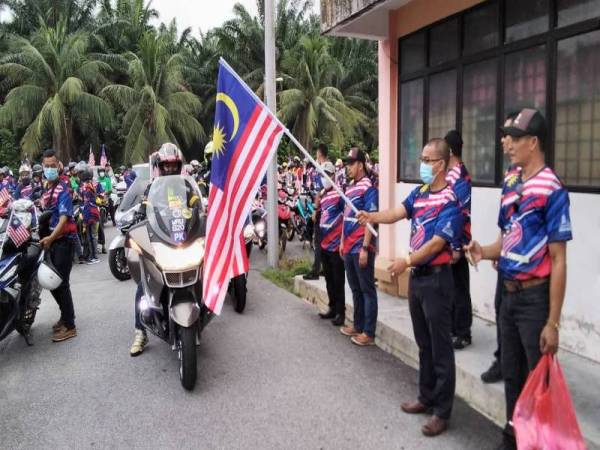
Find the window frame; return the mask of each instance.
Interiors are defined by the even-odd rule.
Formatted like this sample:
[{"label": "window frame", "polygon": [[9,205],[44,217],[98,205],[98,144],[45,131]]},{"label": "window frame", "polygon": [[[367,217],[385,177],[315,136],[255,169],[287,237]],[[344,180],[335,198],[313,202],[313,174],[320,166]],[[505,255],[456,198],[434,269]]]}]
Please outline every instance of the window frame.
[{"label": "window frame", "polygon": [[[549,0],[549,30],[540,34],[505,43],[506,0],[490,0],[442,19],[398,39],[398,62],[401,57],[401,40],[421,32],[425,32],[425,43],[424,48],[426,65],[424,69],[405,74],[400,73],[401,64],[397,65],[398,75],[397,134],[398,140],[396,182],[420,183],[420,180],[402,177],[400,140],[401,126],[401,84],[421,78],[424,84],[423,113],[423,132],[422,141],[427,143],[429,127],[429,91],[430,77],[438,73],[453,69],[457,71],[456,108],[456,129],[462,132],[463,78],[464,67],[470,64],[497,58],[497,85],[495,155],[494,183],[473,181],[474,187],[500,187],[503,177],[503,156],[500,141],[500,129],[504,114],[505,57],[509,54],[542,45],[546,45],[546,117],[549,132],[545,152],[547,165],[554,169],[555,163],[554,147],[555,129],[557,60],[558,41],[600,29],[600,17],[593,17],[581,22],[558,28],[558,13],[557,0]],[[491,3],[499,3],[498,27],[499,31],[498,41],[501,43],[496,47],[468,55],[463,55],[464,43],[464,16],[474,10],[487,7]],[[451,20],[458,20],[459,58],[442,63],[434,67],[430,67],[430,32],[432,28]],[[600,186],[565,185],[571,192],[592,193],[600,193]]]}]

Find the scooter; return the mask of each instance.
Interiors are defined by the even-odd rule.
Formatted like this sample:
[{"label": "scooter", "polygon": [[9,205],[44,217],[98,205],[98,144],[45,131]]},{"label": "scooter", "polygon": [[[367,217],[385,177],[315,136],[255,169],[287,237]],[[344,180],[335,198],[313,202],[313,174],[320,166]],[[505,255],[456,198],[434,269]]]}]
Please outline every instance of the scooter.
[{"label": "scooter", "polygon": [[204,258],[204,245],[206,226],[206,211],[200,200],[201,196],[196,183],[190,176],[174,176],[155,178],[148,192],[146,218],[130,228],[126,238],[127,261],[132,277],[142,288],[143,293],[139,304],[140,320],[144,328],[170,345],[173,350],[178,352],[180,381],[186,391],[194,388],[197,375],[197,357],[196,348],[203,330],[213,317],[213,313],[202,303],[202,266]]},{"label": "scooter", "polygon": [[[4,339],[14,331],[22,335],[29,346],[33,345],[31,338],[31,331],[41,300],[42,287],[55,288],[62,282],[58,274],[54,273],[56,284],[42,286],[39,281],[38,271],[45,258],[45,254],[38,243],[38,238],[33,236],[39,221],[33,202],[23,199],[13,202],[12,211],[8,217],[2,220],[0,227],[0,247],[1,251],[0,266],[0,341]],[[27,233],[30,237],[18,245],[9,237],[8,226],[16,221],[23,227],[19,233]],[[44,215],[42,220],[49,219],[49,215]],[[48,270],[50,266],[43,268]]]}]

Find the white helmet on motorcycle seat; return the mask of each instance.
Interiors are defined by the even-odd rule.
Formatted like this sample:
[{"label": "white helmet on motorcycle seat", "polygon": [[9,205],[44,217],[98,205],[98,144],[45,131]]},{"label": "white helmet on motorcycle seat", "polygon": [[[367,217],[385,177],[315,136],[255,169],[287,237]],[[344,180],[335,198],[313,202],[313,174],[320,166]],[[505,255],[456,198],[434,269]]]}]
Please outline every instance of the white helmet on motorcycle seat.
[{"label": "white helmet on motorcycle seat", "polygon": [[39,266],[37,273],[39,283],[42,288],[46,289],[51,291],[58,288],[62,282],[62,278],[56,269],[51,262],[47,261],[42,261]]}]

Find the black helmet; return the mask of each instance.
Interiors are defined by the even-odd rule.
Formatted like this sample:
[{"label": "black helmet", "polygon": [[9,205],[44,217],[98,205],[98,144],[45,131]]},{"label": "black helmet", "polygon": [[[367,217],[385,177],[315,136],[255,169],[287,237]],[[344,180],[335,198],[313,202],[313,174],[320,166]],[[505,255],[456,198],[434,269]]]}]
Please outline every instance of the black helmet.
[{"label": "black helmet", "polygon": [[93,170],[87,167],[80,171],[79,177],[82,182],[86,182],[92,180],[93,176]]},{"label": "black helmet", "polygon": [[35,176],[40,176],[40,178],[43,174],[43,169],[41,165],[39,164],[34,164],[32,168],[32,175]]}]

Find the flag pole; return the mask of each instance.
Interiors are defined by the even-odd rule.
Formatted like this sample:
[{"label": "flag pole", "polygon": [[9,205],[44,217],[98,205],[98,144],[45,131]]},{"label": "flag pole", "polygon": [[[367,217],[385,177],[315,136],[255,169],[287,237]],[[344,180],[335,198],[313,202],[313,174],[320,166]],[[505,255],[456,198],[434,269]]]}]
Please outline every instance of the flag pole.
[{"label": "flag pole", "polygon": [[[275,13],[274,0],[265,0],[264,5],[264,25],[265,41],[264,45],[265,51],[265,98],[267,106],[276,118],[276,91],[275,78],[276,74],[275,59]],[[277,268],[279,259],[279,232],[277,206],[277,158],[276,154],[271,160],[267,170],[267,253],[269,265],[273,268]],[[242,85],[247,86],[243,82]]]}]

